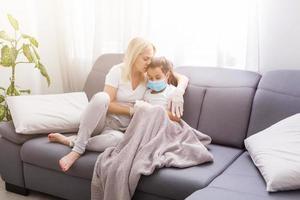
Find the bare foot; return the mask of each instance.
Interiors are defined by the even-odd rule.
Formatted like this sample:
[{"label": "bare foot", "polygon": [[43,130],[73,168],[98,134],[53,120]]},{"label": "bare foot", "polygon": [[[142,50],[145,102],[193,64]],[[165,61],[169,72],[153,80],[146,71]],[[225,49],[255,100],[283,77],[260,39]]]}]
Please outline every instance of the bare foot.
[{"label": "bare foot", "polygon": [[59,164],[62,170],[62,171],[66,172],[74,163],[78,158],[79,160],[80,154],[76,153],[78,152],[71,151],[71,152],[59,160]]},{"label": "bare foot", "polygon": [[54,142],[62,144],[69,146],[70,145],[70,141],[69,141],[68,137],[65,136],[59,133],[50,133],[49,135],[48,133],[48,138],[50,142]]}]

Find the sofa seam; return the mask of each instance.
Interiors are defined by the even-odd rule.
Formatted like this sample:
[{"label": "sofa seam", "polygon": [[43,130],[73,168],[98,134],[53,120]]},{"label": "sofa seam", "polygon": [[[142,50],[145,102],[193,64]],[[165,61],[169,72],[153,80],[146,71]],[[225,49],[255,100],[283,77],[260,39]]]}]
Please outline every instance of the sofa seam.
[{"label": "sofa seam", "polygon": [[[141,192],[148,194],[149,195],[153,195],[153,196],[167,198],[169,200],[175,200],[177,199],[170,198],[165,196],[152,193],[143,191],[144,190],[137,190],[139,189],[135,190]],[[190,193],[190,195],[191,195],[191,194]]]},{"label": "sofa seam", "polygon": [[192,86],[204,88],[206,89],[207,88],[226,88],[224,89],[228,88],[226,89],[242,88],[256,89],[258,87],[252,86],[223,86],[225,87],[219,86],[213,86],[205,85],[201,85],[190,83],[188,84],[191,86]]},{"label": "sofa seam", "polygon": [[220,189],[225,191],[229,191],[242,194],[248,194],[259,197],[263,197],[265,196],[254,194],[256,193],[251,193],[239,191],[234,191],[236,190],[221,187],[217,186],[212,186],[208,187],[211,188]]},{"label": "sofa seam", "polygon": [[201,104],[198,118],[196,128],[197,126],[198,131],[199,129],[199,125],[202,112],[202,110],[204,102],[206,96],[206,92],[207,90],[205,87],[203,98]]},{"label": "sofa seam", "polygon": [[231,162],[227,165],[224,167],[224,169],[219,172],[215,177],[210,179],[208,184],[204,187],[200,189],[203,189],[207,187],[210,187],[211,183],[226,171],[226,169],[228,169],[241,155],[246,151],[242,149],[241,148],[241,152],[237,154],[237,155],[233,157],[232,162]]},{"label": "sofa seam", "polygon": [[[54,172],[60,173],[60,171],[46,167],[39,166],[35,164],[23,161],[22,162],[28,165],[33,165],[31,166],[37,167],[42,169],[46,169]],[[91,181],[91,179],[82,177],[80,176],[75,176],[71,174],[64,174],[72,177],[88,180]],[[24,164],[23,166],[23,172],[24,170]],[[25,179],[24,180],[25,182]]]},{"label": "sofa seam", "polygon": [[290,94],[278,91],[277,91],[270,89],[262,87],[261,88],[257,88],[256,92],[257,91],[260,90],[269,92],[276,93],[282,95],[288,96],[296,98],[300,98],[300,96],[297,96]]},{"label": "sofa seam", "polygon": [[245,146],[244,141],[247,137],[250,129],[249,126],[250,128],[251,117],[252,119],[253,107],[254,101],[257,91],[257,87],[254,91],[254,94],[251,100],[251,102],[249,114],[247,122],[247,126],[244,137],[243,137],[244,139],[243,140],[242,147],[244,150]]}]

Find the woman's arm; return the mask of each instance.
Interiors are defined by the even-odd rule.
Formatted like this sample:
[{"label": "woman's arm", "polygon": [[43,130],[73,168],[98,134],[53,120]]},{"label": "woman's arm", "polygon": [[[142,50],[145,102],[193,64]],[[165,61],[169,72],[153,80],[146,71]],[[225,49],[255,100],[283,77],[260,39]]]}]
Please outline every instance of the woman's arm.
[{"label": "woman's arm", "polygon": [[117,90],[117,89],[111,86],[107,85],[105,85],[104,90],[110,97],[110,102],[108,110],[109,113],[115,114],[126,115],[131,116],[132,108],[129,106],[122,105],[115,101]]},{"label": "woman's arm", "polygon": [[187,87],[189,79],[184,75],[180,74],[176,72],[173,72],[175,77],[176,78],[178,82],[177,89],[182,91],[183,95]]},{"label": "woman's arm", "polygon": [[189,79],[184,75],[174,72],[174,75],[178,82],[176,89],[170,99],[169,106],[170,109],[172,114],[178,118],[182,116],[183,114],[183,102],[184,104],[183,96],[187,87]]}]

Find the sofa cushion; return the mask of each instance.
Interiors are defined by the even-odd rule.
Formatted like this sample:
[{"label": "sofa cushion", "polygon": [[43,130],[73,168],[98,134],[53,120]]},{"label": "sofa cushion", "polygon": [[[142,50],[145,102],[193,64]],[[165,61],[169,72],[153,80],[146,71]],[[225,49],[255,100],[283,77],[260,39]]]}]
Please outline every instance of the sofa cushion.
[{"label": "sofa cushion", "polygon": [[289,191],[273,193],[269,193],[265,190],[266,186],[263,178],[257,169],[252,162],[248,152],[245,152],[235,161],[219,176],[206,188],[197,192],[189,197],[188,200],[201,199],[219,200],[221,196],[221,199],[248,199],[281,200],[287,200],[285,199],[293,200],[300,199],[300,190],[293,191]]},{"label": "sofa cushion", "polygon": [[300,112],[300,70],[277,70],[265,73],[259,83],[258,88],[253,101],[252,111],[250,120],[249,124],[248,135],[249,136],[262,130],[283,119]]},{"label": "sofa cushion", "polygon": [[99,57],[94,64],[91,71],[88,76],[84,87],[84,90],[90,100],[92,96],[98,92],[103,91],[105,79],[105,77],[108,72],[112,66],[121,63],[123,58],[123,54],[104,54]]},{"label": "sofa cushion", "polygon": [[[47,137],[36,138],[31,140],[24,143],[21,150],[21,158],[23,162],[27,163],[44,168],[58,171],[62,171],[61,170],[58,163],[60,159],[65,155],[71,151],[71,148],[62,144],[52,143],[49,142]],[[91,179],[92,177],[94,165],[99,154],[100,153],[94,152],[87,152],[82,156],[81,156],[73,166],[68,170],[67,174],[73,176],[79,177],[87,179]]]},{"label": "sofa cushion", "polygon": [[206,89],[205,88],[190,84],[189,84],[185,92],[184,97],[184,107],[183,120],[189,124],[192,127],[196,129],[198,125],[200,113],[202,106],[203,101],[205,94]]},{"label": "sofa cushion", "polygon": [[253,96],[254,96],[255,90],[251,88],[208,88],[206,92],[199,121],[198,128],[200,131],[209,135],[212,137],[212,143],[219,144],[242,148],[243,146],[243,140],[245,139],[249,120]]},{"label": "sofa cushion", "polygon": [[[195,95],[191,98],[185,98],[184,111],[190,110],[193,116],[185,117],[183,118],[191,121],[190,125],[194,127],[194,123],[198,120],[197,129],[206,134],[212,137],[212,143],[217,144],[241,148],[243,147],[243,141],[246,136],[253,98],[260,78],[260,74],[247,71],[216,68],[194,67],[179,67],[174,70],[189,77],[189,85],[186,95],[189,95],[190,89],[194,89],[193,94],[198,89],[199,101],[195,102]],[[201,91],[205,91],[204,96],[201,96]],[[187,115],[191,115],[189,111]],[[194,88],[190,88],[191,85]]]},{"label": "sofa cushion", "polygon": [[210,152],[214,155],[214,163],[206,163],[201,165],[183,169],[173,168],[164,168],[157,170],[150,176],[143,176],[140,181],[138,185],[137,190],[150,194],[172,199],[176,199],[181,200],[183,199],[193,192],[206,186],[217,176],[241,154],[242,150],[234,148],[217,145],[209,145]]},{"label": "sofa cushion", "polygon": [[17,133],[16,133],[14,125],[12,121],[8,121],[10,122],[0,122],[0,135],[4,138],[16,144],[22,144],[26,141],[36,137],[40,137],[42,135],[35,134],[37,135],[24,135]]}]

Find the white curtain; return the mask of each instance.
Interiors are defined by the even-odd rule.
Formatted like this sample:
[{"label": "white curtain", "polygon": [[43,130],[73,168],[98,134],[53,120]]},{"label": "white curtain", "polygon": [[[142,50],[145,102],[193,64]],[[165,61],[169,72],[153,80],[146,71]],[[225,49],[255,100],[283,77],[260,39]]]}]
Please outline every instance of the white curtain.
[{"label": "white curtain", "polygon": [[[49,44],[50,49],[44,50],[43,58],[52,57],[49,65],[45,64],[49,69],[49,75],[56,81],[53,85],[60,89],[53,89],[54,92],[68,92],[82,90],[86,78],[96,58],[103,53],[114,53],[123,52],[131,38],[138,36],[147,38],[154,43],[158,50],[157,54],[165,56],[173,62],[175,66],[183,65],[196,66],[205,66],[235,68],[246,70],[259,71],[259,6],[256,0],[188,0],[184,1],[178,0],[71,0],[45,0],[41,1],[35,0],[27,1],[27,7],[38,8],[39,12],[31,13],[38,22],[37,30],[44,26],[49,27],[41,31],[41,48],[46,49],[43,43]],[[16,7],[23,5],[17,5],[20,1],[14,0]],[[0,0],[1,5],[9,1]],[[41,87],[42,92],[50,88]],[[45,55],[48,51],[52,55]],[[43,22],[38,21],[43,18]]]},{"label": "white curtain", "polygon": [[94,1],[72,0],[56,0],[54,5],[57,12],[53,13],[57,23],[55,29],[57,36],[57,40],[60,63],[60,67],[62,75],[63,87],[64,91],[78,91],[82,90],[85,79],[89,71],[90,71],[93,59],[93,54],[95,27],[96,21],[95,14],[96,10]]},{"label": "white curtain", "polygon": [[256,71],[259,71],[259,29],[258,4],[256,0],[188,0],[184,1],[168,0],[161,1],[157,0],[102,0],[98,1],[86,1],[95,6],[94,15],[95,25],[93,30],[95,36],[92,40],[94,45],[93,56],[93,62],[99,54],[115,52],[123,52],[131,38],[138,36],[145,37],[154,43],[158,50],[158,55],[162,55],[172,60],[175,66],[184,65],[225,67]]}]

